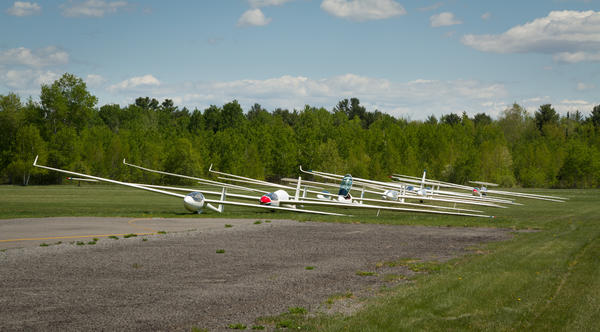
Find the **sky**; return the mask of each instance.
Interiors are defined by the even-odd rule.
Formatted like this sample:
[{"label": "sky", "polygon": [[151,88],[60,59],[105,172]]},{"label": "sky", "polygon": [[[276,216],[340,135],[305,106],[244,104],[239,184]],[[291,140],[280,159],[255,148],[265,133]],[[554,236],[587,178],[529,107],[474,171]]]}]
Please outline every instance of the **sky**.
[{"label": "sky", "polygon": [[16,92],[23,100],[30,97],[38,101],[42,84],[50,84],[67,72],[82,78],[92,94],[99,98],[98,106],[115,103],[125,106],[141,96],[173,100],[177,106],[203,110],[211,105],[222,105],[235,99],[247,110],[256,103],[271,111],[277,108],[302,109],[307,105],[331,109],[342,99],[356,97],[370,111],[377,110],[415,121],[450,113],[474,115],[483,112],[495,118],[516,102],[533,114],[542,104],[551,104],[561,114],[578,110],[587,115],[600,101],[600,0],[530,0],[526,1],[434,0],[262,0],[141,1],[79,0],[15,1],[0,0],[0,95]]}]

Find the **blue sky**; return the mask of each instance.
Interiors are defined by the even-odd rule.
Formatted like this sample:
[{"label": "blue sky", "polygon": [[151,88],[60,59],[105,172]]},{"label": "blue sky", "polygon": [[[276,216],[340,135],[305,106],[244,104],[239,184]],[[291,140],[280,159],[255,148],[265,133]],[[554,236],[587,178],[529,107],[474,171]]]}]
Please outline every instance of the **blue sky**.
[{"label": "blue sky", "polygon": [[411,119],[423,119],[430,115],[467,112],[472,115],[483,111],[495,117],[515,101],[533,112],[542,104],[550,103],[561,113],[578,110],[586,114],[600,102],[600,0],[465,1],[459,0],[245,0],[157,1],[63,0],[59,1],[1,1],[0,26],[0,95],[15,91],[23,98],[39,98],[41,84],[49,84],[67,71],[83,78],[101,105],[112,103],[127,105],[140,96],[173,99],[177,105],[200,109],[237,99],[246,110],[256,102],[271,111],[275,108],[302,109],[306,104],[331,109],[342,98],[358,97],[368,110],[374,109]]}]

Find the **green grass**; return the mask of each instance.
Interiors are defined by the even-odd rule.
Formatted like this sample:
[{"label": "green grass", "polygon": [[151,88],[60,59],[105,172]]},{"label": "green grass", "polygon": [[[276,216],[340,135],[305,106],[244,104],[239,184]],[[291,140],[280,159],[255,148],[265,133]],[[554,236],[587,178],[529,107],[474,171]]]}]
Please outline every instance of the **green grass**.
[{"label": "green grass", "polygon": [[326,304],[331,305],[335,302],[342,299],[346,299],[353,298],[354,296],[354,294],[348,291],[349,292],[344,293],[340,293],[329,296],[325,302]]},{"label": "green grass", "polygon": [[[530,232],[516,232],[512,239],[474,248],[465,256],[444,263],[413,260],[373,263],[376,268],[389,264],[401,265],[418,272],[407,282],[391,284],[380,295],[367,299],[362,309],[349,316],[316,314],[302,315],[286,313],[274,318],[263,318],[255,323],[272,327],[320,331],[478,330],[573,331],[600,331],[600,299],[600,190],[521,190],[528,192],[570,197],[566,204],[520,199],[524,206],[513,206],[507,209],[485,209],[485,213],[497,215],[495,219],[409,214],[382,211],[380,217],[376,217],[374,211],[341,210],[356,216],[352,218],[283,213],[226,206],[224,214],[208,213],[200,215],[185,213],[180,200],[126,188],[104,185],[82,184],[82,186],[0,186],[0,218],[64,216],[188,217],[248,218],[262,220],[278,218],[311,221],[465,227],[501,227],[516,230],[537,230]],[[397,276],[384,274],[369,277],[384,280],[395,280]]]},{"label": "green grass", "polygon": [[228,327],[229,329],[233,329],[244,330],[248,327],[244,324],[240,323],[235,323],[237,324],[229,324]]},{"label": "green grass", "polygon": [[[587,331],[600,331],[600,322],[597,318],[600,314],[600,207],[599,190],[560,191],[574,194],[568,203],[559,204],[537,201],[526,201],[527,206],[512,208],[504,218],[516,225],[526,224],[541,231],[533,232],[519,232],[510,240],[482,246],[468,255],[445,263],[425,262],[409,259],[391,263],[404,266],[419,272],[410,283],[403,283],[391,288],[381,295],[370,299],[363,309],[349,317],[319,315],[294,320],[292,324],[301,325],[307,330],[330,331],[421,331],[440,330],[460,331],[464,330]],[[280,320],[290,321],[287,317]]]},{"label": "green grass", "polygon": [[225,253],[225,250],[223,249],[217,249],[216,252],[217,254],[221,254]]},{"label": "green grass", "polygon": [[307,266],[306,265],[305,270],[314,270],[315,267],[313,266]]}]

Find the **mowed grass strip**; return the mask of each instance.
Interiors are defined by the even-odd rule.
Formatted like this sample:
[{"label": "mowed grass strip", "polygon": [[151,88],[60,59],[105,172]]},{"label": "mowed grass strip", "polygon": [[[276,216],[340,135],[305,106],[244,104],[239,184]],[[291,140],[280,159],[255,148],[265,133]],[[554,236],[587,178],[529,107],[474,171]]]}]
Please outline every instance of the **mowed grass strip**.
[{"label": "mowed grass strip", "polygon": [[[537,230],[532,232],[518,232],[512,240],[486,245],[464,257],[440,264],[435,272],[419,274],[408,283],[403,283],[369,300],[363,309],[350,316],[305,315],[293,318],[293,324],[307,329],[330,331],[345,330],[362,331],[433,330],[526,330],[530,331],[561,330],[600,331],[600,239],[600,190],[525,190],[529,192],[570,197],[568,203],[558,203],[520,199],[524,206],[514,206],[507,209],[488,209],[486,213],[498,215],[497,219],[485,219],[382,212],[381,217],[375,217],[373,211],[351,211],[357,217],[349,218],[305,215],[289,213],[277,213],[277,217],[302,220],[444,226],[508,227],[517,230]],[[273,213],[259,210],[226,207],[226,213],[198,215],[186,213],[178,199],[115,186],[104,185],[34,186],[30,187],[0,186],[0,218],[61,216],[72,215],[106,216],[225,217],[242,217],[258,219],[273,218]]]},{"label": "mowed grass strip", "polygon": [[518,232],[512,240],[485,245],[465,256],[439,265],[435,272],[415,275],[410,283],[403,283],[389,291],[370,299],[364,309],[349,317],[320,315],[310,318],[300,318],[294,323],[310,330],[327,331],[355,331],[508,330],[541,331],[555,330],[570,331],[600,331],[600,222],[600,201],[597,190],[582,191],[568,203],[560,204],[532,201],[526,201],[527,205],[514,209],[507,219],[526,218],[541,230],[532,232]]}]

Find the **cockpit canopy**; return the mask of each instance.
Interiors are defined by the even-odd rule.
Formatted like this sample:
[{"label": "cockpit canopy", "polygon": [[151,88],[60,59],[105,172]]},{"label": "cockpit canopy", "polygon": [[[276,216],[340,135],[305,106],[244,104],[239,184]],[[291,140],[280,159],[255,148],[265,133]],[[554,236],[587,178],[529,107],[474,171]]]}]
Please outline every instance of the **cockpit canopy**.
[{"label": "cockpit canopy", "polygon": [[348,175],[345,175],[341,182],[339,191],[338,195],[341,196],[347,196],[349,193],[352,187],[352,177],[350,174],[346,174]]},{"label": "cockpit canopy", "polygon": [[184,206],[188,211],[193,212],[199,212],[203,208],[205,203],[205,199],[204,195],[200,192],[191,192],[191,193],[185,196],[184,199]]}]

